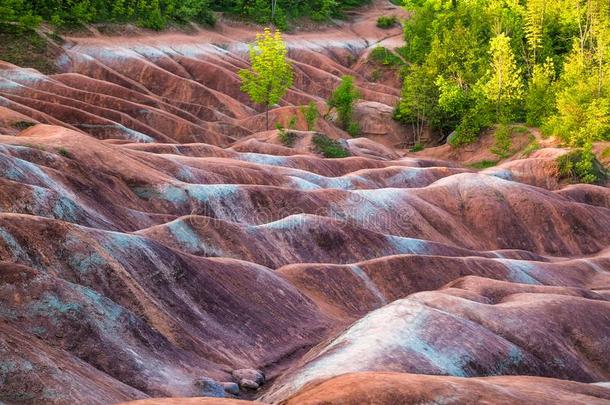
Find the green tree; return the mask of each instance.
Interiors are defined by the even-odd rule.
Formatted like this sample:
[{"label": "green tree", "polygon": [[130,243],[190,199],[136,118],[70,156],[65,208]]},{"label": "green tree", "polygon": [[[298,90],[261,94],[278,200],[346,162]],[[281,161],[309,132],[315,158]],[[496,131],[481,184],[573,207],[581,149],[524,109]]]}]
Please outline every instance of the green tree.
[{"label": "green tree", "polygon": [[536,126],[541,126],[547,117],[551,116],[555,109],[555,98],[556,94],[555,83],[555,67],[552,59],[548,57],[544,64],[538,64],[534,66],[533,73],[528,86],[525,99],[526,121],[529,125]]},{"label": "green tree", "polygon": [[546,13],[547,0],[528,0],[525,9],[525,30],[528,46],[531,53],[531,60],[533,64],[537,64],[537,56],[542,45],[543,37],[544,21]]},{"label": "green tree", "polygon": [[272,32],[267,27],[263,33],[257,34],[255,43],[250,46],[250,56],[251,68],[239,70],[239,75],[242,80],[241,90],[248,94],[253,102],[265,106],[266,129],[269,130],[269,108],[279,102],[293,83],[293,69],[287,58],[287,48],[279,31]]},{"label": "green tree", "polygon": [[511,107],[514,107],[515,103],[521,100],[523,95],[523,84],[521,74],[521,70],[517,65],[510,44],[510,38],[502,33],[493,38],[490,44],[491,66],[491,70],[489,78],[484,86],[484,93],[489,100],[495,104],[497,120],[504,121],[509,117]]},{"label": "green tree", "polygon": [[346,75],[341,78],[339,86],[333,91],[327,102],[329,110],[328,115],[333,109],[337,109],[339,123],[344,130],[353,129],[353,125],[351,126],[353,118],[353,111],[355,103],[361,96],[360,92],[354,84],[354,76]]},{"label": "green tree", "polygon": [[315,129],[315,126],[319,113],[316,103],[312,101],[306,106],[302,106],[301,109],[306,121],[308,131],[311,131]]}]

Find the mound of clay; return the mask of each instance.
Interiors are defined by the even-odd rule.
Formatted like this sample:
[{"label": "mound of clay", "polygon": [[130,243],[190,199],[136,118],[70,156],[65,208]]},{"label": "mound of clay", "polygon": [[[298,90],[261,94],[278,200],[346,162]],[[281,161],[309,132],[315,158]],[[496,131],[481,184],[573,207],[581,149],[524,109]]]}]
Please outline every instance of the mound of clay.
[{"label": "mound of clay", "polygon": [[599,386],[545,378],[519,377],[457,378],[394,373],[380,373],[364,372],[343,375],[305,389],[284,403],[288,405],[309,405],[363,403],[373,403],[381,405],[448,402],[453,403],[491,403],[495,404],[540,403],[604,404],[610,400],[610,389]]},{"label": "mound of clay", "polygon": [[[402,28],[378,29],[375,22],[380,15],[407,16],[405,11],[385,1],[377,0],[331,28],[285,35],[295,72],[295,85],[270,112],[272,130],[266,131],[265,111],[242,94],[237,72],[247,66],[247,48],[256,28],[220,21],[217,30],[108,37],[71,38],[58,62],[63,73],[49,76],[2,62],[0,73],[0,403],[106,404],[142,400],[141,404],[238,404],[242,398],[277,403],[398,403],[405,401],[524,403],[552,402],[593,403],[608,400],[610,316],[610,196],[606,187],[586,185],[563,186],[557,176],[555,158],[566,151],[548,145],[528,156],[520,152],[496,167],[477,171],[462,165],[488,157],[489,151],[439,148],[412,155],[394,148],[395,144],[413,145],[413,135],[390,118],[400,90],[395,79],[385,75],[372,83],[367,54],[378,44],[391,48],[402,46]],[[356,112],[366,137],[353,138],[324,116],[309,131],[301,107],[313,101],[325,116],[325,100],[346,73],[352,75],[363,95]],[[340,159],[325,159],[312,142],[318,131],[338,141],[351,155]],[[519,137],[519,148],[530,142],[529,133]],[[287,127],[285,136],[275,129],[275,122]],[[490,147],[491,137],[484,137],[479,146]]]}]

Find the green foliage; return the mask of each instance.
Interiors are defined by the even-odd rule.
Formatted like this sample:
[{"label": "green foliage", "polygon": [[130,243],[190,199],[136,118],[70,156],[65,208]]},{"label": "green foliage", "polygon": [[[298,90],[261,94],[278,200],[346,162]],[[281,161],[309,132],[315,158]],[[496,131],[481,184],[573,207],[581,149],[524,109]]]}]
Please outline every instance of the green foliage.
[{"label": "green foliage", "polygon": [[57,148],[57,153],[62,156],[67,158],[71,158],[72,156],[70,152],[66,149],[64,148],[59,148],[58,150]]},{"label": "green foliage", "polygon": [[487,160],[481,160],[483,161],[476,162],[469,165],[468,166],[474,169],[484,169],[489,168],[494,166],[499,162],[495,161]]},{"label": "green foliage", "polygon": [[424,145],[420,143],[416,143],[413,147],[410,148],[410,152],[416,152],[423,151],[425,149]]},{"label": "green foliage", "polygon": [[[579,44],[575,43],[574,48],[564,66],[564,70],[559,82],[560,90],[557,95],[556,107],[557,113],[549,118],[543,128],[547,134],[554,135],[571,145],[581,146],[588,142],[610,139],[610,82],[603,73],[610,72],[610,65],[607,55],[602,61],[596,61],[594,53],[580,48]],[[599,75],[599,62],[602,62],[601,82]]]},{"label": "green foliage", "polygon": [[501,158],[505,158],[510,155],[511,139],[511,128],[506,124],[500,124],[494,133],[494,138],[495,142],[493,148],[492,146],[491,152],[497,155]]},{"label": "green foliage", "polygon": [[470,0],[466,1],[406,0],[406,6],[413,14],[405,23],[404,35],[406,45],[400,49],[401,56],[408,62],[401,99],[396,109],[395,117],[404,123],[414,125],[418,134],[424,127],[445,134],[453,132],[449,143],[459,146],[476,140],[482,130],[496,123],[506,124],[525,120],[528,124],[543,127],[545,135],[555,135],[569,145],[581,146],[590,141],[610,139],[610,4],[603,0],[568,0],[557,2],[542,0],[507,1],[503,0]]},{"label": "green foliage", "polygon": [[169,22],[184,23],[192,21],[208,24],[214,24],[214,17],[211,11],[210,0],[72,0],[68,1],[60,0],[28,1],[22,0],[0,0],[0,30],[5,31],[11,27],[18,27],[22,29],[33,29],[43,20],[57,26],[76,26],[88,23],[105,22],[135,22],[143,27],[158,30],[165,28]]},{"label": "green foliage", "polygon": [[380,16],[377,20],[377,24],[376,22],[377,27],[381,28],[386,29],[390,28],[398,24],[398,20],[397,17],[392,15],[393,16]]},{"label": "green foliage", "polygon": [[355,102],[360,98],[361,94],[354,84],[354,77],[347,75],[341,78],[341,82],[337,88],[333,92],[327,102],[329,111],[336,109],[338,114],[338,119],[342,128],[346,130],[355,130],[352,125],[353,117],[353,110]]},{"label": "green foliage", "polygon": [[329,138],[325,135],[321,134],[316,134],[313,138],[313,143],[315,146],[317,151],[327,158],[342,158],[350,156],[349,151],[342,147],[342,145],[337,141]]},{"label": "green foliage", "polygon": [[0,60],[5,61],[23,67],[28,67],[36,69],[45,74],[52,74],[57,73],[57,67],[54,62],[56,58],[49,46],[46,40],[34,31],[29,30],[21,32],[0,32]]},{"label": "green foliage", "polygon": [[360,125],[356,122],[355,121],[351,121],[348,126],[346,130],[350,136],[354,137],[358,137],[360,135],[361,131]]},{"label": "green foliage", "polygon": [[369,59],[375,62],[385,66],[394,67],[401,66],[403,63],[400,57],[393,52],[386,48],[382,46],[378,45],[370,52]]},{"label": "green foliage", "polygon": [[283,145],[287,147],[292,147],[294,144],[295,139],[296,141],[296,134],[293,132],[287,131],[280,125],[282,124],[276,124],[276,128],[278,129],[278,137],[280,141]]},{"label": "green foliage", "polygon": [[557,158],[557,162],[559,169],[560,177],[566,179],[573,181],[578,181],[584,183],[595,183],[600,182],[606,179],[607,175],[603,167],[597,160],[592,151],[592,144],[587,142],[581,150],[575,150],[567,154],[561,156]]},{"label": "green foliage", "polygon": [[489,102],[495,104],[496,112],[496,118],[500,123],[510,118],[510,112],[515,103],[519,102],[523,95],[523,84],[521,76],[521,71],[518,67],[510,45],[510,38],[503,34],[499,34],[491,40],[490,46],[491,66],[491,72],[483,87],[483,91]]},{"label": "green foliage", "polygon": [[257,34],[255,44],[250,46],[250,56],[251,68],[239,70],[239,75],[242,80],[241,90],[248,94],[253,102],[264,105],[266,109],[266,127],[269,128],[268,117],[268,111],[270,107],[278,103],[293,83],[293,69],[287,58],[287,51],[286,46],[279,31],[272,32],[267,27],[263,33]]},{"label": "green foliage", "polygon": [[318,110],[317,105],[313,100],[306,106],[302,106],[301,111],[305,118],[307,125],[307,131],[311,131],[315,129],[315,125],[319,115],[319,111]]},{"label": "green foliage", "polygon": [[548,58],[544,64],[539,64],[534,66],[533,73],[529,83],[525,99],[526,121],[529,125],[536,126],[541,126],[546,119],[554,113],[556,100],[555,79],[555,68],[552,59]]},{"label": "green foliage", "polygon": [[371,0],[301,0],[297,1],[291,0],[214,0],[212,3],[213,8],[220,11],[230,12],[249,19],[261,24],[266,24],[273,23],[278,29],[286,30],[289,26],[291,21],[301,17],[309,17],[313,20],[319,22],[328,20],[332,18],[342,18],[346,10],[368,3]]},{"label": "green foliage", "polygon": [[295,129],[297,124],[297,117],[296,115],[292,115],[288,123],[288,128],[291,129]]},{"label": "green foliage", "polygon": [[29,128],[35,125],[36,125],[36,123],[31,121],[18,121],[14,123],[13,122],[12,127],[17,129],[22,130]]},{"label": "green foliage", "polygon": [[541,146],[538,141],[535,139],[529,143],[523,151],[524,156],[528,157],[533,153],[541,148]]}]

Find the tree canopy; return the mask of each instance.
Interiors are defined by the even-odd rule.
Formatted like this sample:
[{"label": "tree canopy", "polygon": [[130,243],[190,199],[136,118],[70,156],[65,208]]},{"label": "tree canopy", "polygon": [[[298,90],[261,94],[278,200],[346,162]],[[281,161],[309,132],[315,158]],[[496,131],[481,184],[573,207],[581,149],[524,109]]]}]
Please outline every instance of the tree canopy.
[{"label": "tree canopy", "polygon": [[482,129],[499,122],[522,121],[542,127],[545,133],[554,135],[571,145],[584,146],[596,140],[610,139],[610,4],[604,0],[567,0],[554,2],[547,0],[406,0],[406,6],[414,14],[405,24],[405,45],[400,51],[410,65],[406,72],[401,100],[396,108],[396,118],[419,128],[426,126],[444,135],[454,132],[451,142],[456,146],[476,140]]},{"label": "tree canopy", "polygon": [[250,68],[240,70],[239,75],[242,80],[241,90],[248,94],[253,102],[266,106],[266,128],[269,129],[268,111],[270,107],[278,103],[292,85],[293,81],[293,72],[291,64],[287,60],[287,52],[286,45],[283,40],[280,31],[271,32],[270,28],[266,28],[263,33],[257,34],[255,43],[250,46]]}]

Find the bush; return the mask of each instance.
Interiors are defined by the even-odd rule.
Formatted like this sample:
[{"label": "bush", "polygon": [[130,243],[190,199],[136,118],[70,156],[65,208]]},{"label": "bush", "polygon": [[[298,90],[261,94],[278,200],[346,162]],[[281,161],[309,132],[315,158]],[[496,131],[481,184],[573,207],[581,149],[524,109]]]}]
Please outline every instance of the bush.
[{"label": "bush", "polygon": [[322,154],[325,158],[340,158],[349,157],[350,155],[349,151],[344,148],[338,141],[329,138],[325,135],[321,134],[316,134],[313,138],[313,144],[315,145],[317,152]]},{"label": "bush", "polygon": [[369,59],[378,63],[385,66],[394,67],[402,65],[402,61],[400,57],[388,49],[382,46],[377,46],[370,52]]},{"label": "bush", "polygon": [[495,161],[487,160],[481,160],[483,161],[476,162],[469,165],[468,166],[474,169],[484,169],[489,168],[494,166],[499,162]]},{"label": "bush", "polygon": [[72,0],[68,1],[60,0],[31,1],[19,0],[0,0],[0,30],[16,26],[29,29],[34,28],[44,20],[56,26],[66,26],[73,27],[88,23],[111,22],[134,22],[143,27],[158,30],[165,28],[168,22],[185,23],[193,21],[201,23],[213,25],[215,21],[210,6],[210,0]]},{"label": "bush", "polygon": [[22,130],[29,128],[36,125],[36,123],[35,122],[27,121],[18,121],[14,123],[13,122],[12,126],[17,129]]},{"label": "bush", "polygon": [[59,148],[58,150],[57,148],[57,153],[62,156],[67,158],[71,158],[72,156],[70,152],[66,149],[64,148]]},{"label": "bush", "polygon": [[528,157],[534,152],[540,149],[541,147],[539,143],[535,138],[534,140],[529,143],[523,151],[524,156]]},{"label": "bush", "polygon": [[574,150],[567,154],[561,156],[556,160],[561,178],[584,183],[595,183],[600,182],[606,179],[607,174],[604,168],[597,160],[592,151],[592,144],[588,143],[581,149]]},{"label": "bush", "polygon": [[296,139],[296,134],[292,132],[287,131],[283,128],[278,130],[278,137],[280,141],[284,146],[289,147],[293,147],[294,143]]},{"label": "bush", "polygon": [[307,131],[311,131],[315,129],[315,126],[319,113],[316,103],[312,101],[306,106],[302,106],[301,111],[305,118],[307,125]]},{"label": "bush", "polygon": [[505,124],[501,124],[494,133],[495,143],[491,150],[491,152],[497,155],[501,158],[505,158],[509,156],[510,149],[511,145],[511,128]]},{"label": "bush", "polygon": [[357,122],[353,121],[348,125],[347,131],[350,136],[354,137],[358,137],[360,135],[361,131],[360,126]]},{"label": "bush", "polygon": [[341,82],[337,88],[333,92],[327,102],[329,110],[336,109],[338,114],[339,123],[344,130],[349,130],[351,124],[353,119],[353,110],[355,102],[360,98],[360,93],[354,84],[354,77],[347,75],[341,78]]},{"label": "bush", "polygon": [[288,123],[288,128],[291,129],[295,129],[297,124],[297,117],[296,115],[292,115]]},{"label": "bush", "polygon": [[421,151],[425,149],[424,145],[420,143],[416,143],[413,147],[410,148],[410,152],[417,152]]},{"label": "bush", "polygon": [[394,26],[398,23],[398,20],[396,16],[382,16],[378,18],[377,23],[377,27],[385,29],[388,29]]}]

